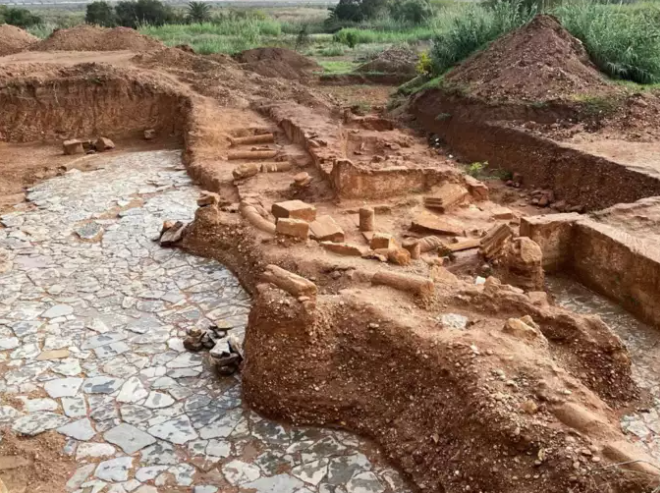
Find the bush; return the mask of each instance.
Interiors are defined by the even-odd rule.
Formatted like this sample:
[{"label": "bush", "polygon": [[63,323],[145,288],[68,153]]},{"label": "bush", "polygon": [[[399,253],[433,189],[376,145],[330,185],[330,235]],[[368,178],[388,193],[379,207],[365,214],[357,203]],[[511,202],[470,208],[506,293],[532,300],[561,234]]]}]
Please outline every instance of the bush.
[{"label": "bush", "polygon": [[20,8],[15,8],[0,6],[0,24],[4,23],[23,28],[27,28],[41,23],[42,19],[38,15],[32,14],[29,10]]},{"label": "bush", "polygon": [[112,6],[108,3],[104,1],[96,1],[86,5],[85,23],[108,27],[112,27],[116,25],[116,21],[115,12]]},{"label": "bush", "polygon": [[387,0],[340,0],[336,6],[330,8],[331,13],[328,20],[330,24],[340,21],[361,22],[367,19],[372,19],[384,12],[387,6]]},{"label": "bush", "polygon": [[443,31],[435,37],[431,54],[434,67],[434,73],[441,74],[476,51],[486,47],[490,42],[530,21],[536,13],[536,9],[524,7],[521,1],[517,0],[505,1],[499,1],[492,6],[478,5],[471,5],[447,20],[447,25]]},{"label": "bush", "polygon": [[429,3],[425,0],[393,0],[388,6],[390,15],[394,20],[410,24],[421,24],[423,23],[432,16],[432,11]]},{"label": "bush", "polygon": [[554,12],[568,31],[582,41],[593,62],[605,73],[615,78],[626,79],[643,84],[660,82],[660,7],[656,4],[647,4],[642,7],[621,5],[605,5],[584,1],[559,6]]},{"label": "bush", "polygon": [[117,3],[115,10],[118,24],[125,27],[137,28],[141,25],[152,25],[159,26],[173,21],[175,17],[174,13],[171,8],[159,0],[141,0],[133,1],[125,0]]}]

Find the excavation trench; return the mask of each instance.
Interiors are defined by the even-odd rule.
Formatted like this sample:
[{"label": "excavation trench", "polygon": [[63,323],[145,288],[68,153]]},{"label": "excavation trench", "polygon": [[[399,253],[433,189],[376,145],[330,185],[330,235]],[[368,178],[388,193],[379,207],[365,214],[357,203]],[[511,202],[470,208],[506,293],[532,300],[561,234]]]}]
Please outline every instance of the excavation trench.
[{"label": "excavation trench", "polygon": [[153,484],[161,491],[190,491],[194,487],[207,487],[199,491],[316,492],[408,492],[398,474],[384,464],[371,444],[342,431],[285,425],[262,418],[242,405],[240,378],[215,376],[205,353],[187,353],[182,344],[188,329],[222,323],[242,338],[251,301],[234,276],[220,264],[173,249],[163,249],[154,241],[164,220],[191,221],[198,193],[181,163],[179,150],[96,155],[98,170],[85,173],[75,170],[32,187],[28,196],[35,208],[1,215],[0,246],[9,254],[0,277],[0,341],[6,367],[0,381],[0,390],[13,398],[0,406],[0,422],[18,434],[33,436],[52,429],[68,438],[65,450],[75,462],[63,484],[36,485],[30,475],[3,476],[12,492],[41,486],[50,491],[88,491],[88,487],[130,488]]}]

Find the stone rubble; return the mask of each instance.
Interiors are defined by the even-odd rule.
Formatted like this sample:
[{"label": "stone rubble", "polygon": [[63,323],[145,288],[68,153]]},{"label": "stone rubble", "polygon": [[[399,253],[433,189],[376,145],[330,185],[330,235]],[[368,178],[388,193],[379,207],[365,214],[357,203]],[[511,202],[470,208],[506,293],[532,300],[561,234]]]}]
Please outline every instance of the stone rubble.
[{"label": "stone rubble", "polygon": [[[8,366],[0,381],[0,391],[25,403],[20,409],[8,404],[0,407],[0,422],[22,435],[34,435],[53,429],[71,438],[66,450],[79,464],[66,486],[67,493],[100,492],[162,493],[173,489],[203,493],[225,492],[230,484],[255,492],[336,493],[403,493],[409,491],[395,472],[362,454],[371,447],[356,437],[336,430],[285,426],[264,419],[242,406],[239,375],[217,377],[204,355],[185,351],[188,334],[217,327],[216,339],[208,338],[214,348],[224,333],[231,353],[240,353],[251,301],[234,276],[218,263],[159,246],[152,238],[158,237],[164,220],[185,223],[193,218],[198,193],[181,166],[177,150],[96,156],[105,163],[102,169],[84,173],[69,173],[32,187],[27,196],[36,208],[1,215],[0,248],[13,262],[0,272],[0,361]],[[286,287],[314,297],[317,289],[310,281],[276,272],[270,275]],[[81,241],[80,225],[95,223],[103,230],[95,242]],[[109,219],[107,213],[119,207],[122,212]],[[142,205],[124,209],[139,197]],[[260,451],[254,456],[243,452],[248,449]],[[41,398],[30,398],[37,392],[45,393]],[[19,234],[27,227],[34,233]]]}]

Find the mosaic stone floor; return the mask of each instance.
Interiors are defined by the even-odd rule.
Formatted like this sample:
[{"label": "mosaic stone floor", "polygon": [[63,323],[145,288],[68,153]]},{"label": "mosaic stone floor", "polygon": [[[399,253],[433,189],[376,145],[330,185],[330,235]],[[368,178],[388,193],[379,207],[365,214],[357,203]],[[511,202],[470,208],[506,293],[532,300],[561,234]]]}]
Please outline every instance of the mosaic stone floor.
[{"label": "mosaic stone floor", "polygon": [[197,191],[181,166],[179,151],[159,151],[97,157],[105,168],[90,172],[73,171],[35,186],[28,195],[35,208],[8,213],[1,217],[0,248],[10,253],[9,267],[0,272],[0,364],[6,369],[0,380],[0,393],[12,396],[11,403],[0,402],[0,424],[27,436],[53,429],[69,438],[65,451],[74,457],[79,467],[67,483],[67,491],[81,493],[148,493],[182,491],[201,493],[248,491],[259,493],[402,493],[408,491],[395,470],[381,464],[371,446],[357,437],[333,430],[287,427],[262,418],[242,406],[239,377],[216,377],[205,363],[205,355],[185,352],[182,342],[188,327],[228,323],[239,336],[243,334],[251,301],[232,274],[218,263],[161,247],[153,241],[165,219],[190,221],[193,216]]}]

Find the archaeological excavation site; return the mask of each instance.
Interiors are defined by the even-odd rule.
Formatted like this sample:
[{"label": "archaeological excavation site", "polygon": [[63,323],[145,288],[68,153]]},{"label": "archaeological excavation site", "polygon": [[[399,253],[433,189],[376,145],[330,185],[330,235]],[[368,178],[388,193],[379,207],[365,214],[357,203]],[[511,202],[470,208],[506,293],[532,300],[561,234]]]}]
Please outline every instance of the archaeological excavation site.
[{"label": "archaeological excavation site", "polygon": [[553,16],[541,15],[449,70],[441,84],[365,108],[338,99],[315,72],[315,62],[285,48],[256,48],[232,57],[167,46],[128,28],[73,27],[38,41],[19,29],[0,31],[0,491],[10,493],[658,493],[660,483],[660,91],[635,91],[601,74],[581,44]]}]

